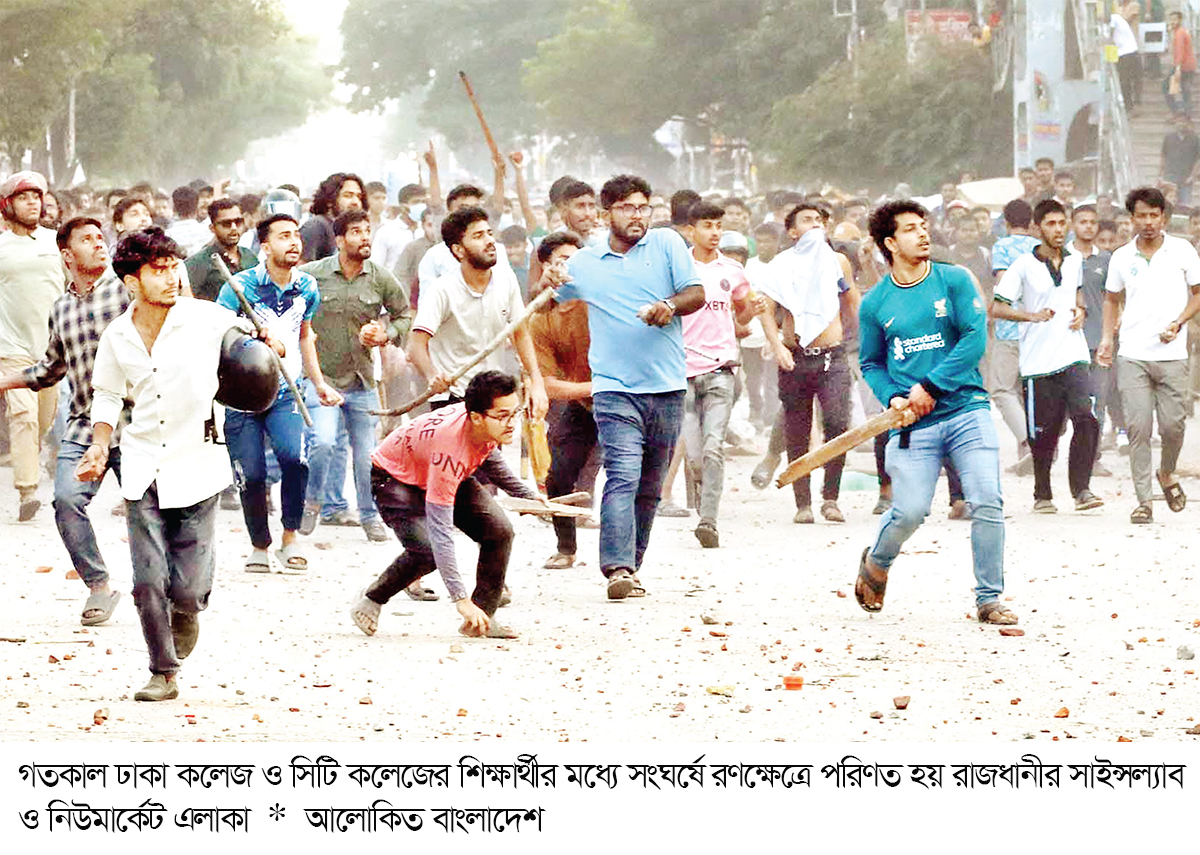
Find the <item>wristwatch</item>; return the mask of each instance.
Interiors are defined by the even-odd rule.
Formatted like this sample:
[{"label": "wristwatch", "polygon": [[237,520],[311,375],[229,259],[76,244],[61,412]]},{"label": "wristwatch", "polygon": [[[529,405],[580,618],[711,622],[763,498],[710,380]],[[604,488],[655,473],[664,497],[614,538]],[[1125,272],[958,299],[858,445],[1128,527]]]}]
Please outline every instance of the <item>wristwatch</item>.
[{"label": "wristwatch", "polygon": [[677,309],[676,305],[672,299],[668,298],[662,301],[671,311],[673,315],[677,313]]}]

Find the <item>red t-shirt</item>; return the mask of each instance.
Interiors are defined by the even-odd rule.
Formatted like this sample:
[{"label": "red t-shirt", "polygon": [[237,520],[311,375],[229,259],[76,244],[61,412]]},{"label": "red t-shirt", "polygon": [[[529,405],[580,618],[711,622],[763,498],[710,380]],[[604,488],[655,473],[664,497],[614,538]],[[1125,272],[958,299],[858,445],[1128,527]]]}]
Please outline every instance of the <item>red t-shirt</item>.
[{"label": "red t-shirt", "polygon": [[464,404],[458,403],[428,413],[393,431],[372,454],[372,462],[401,482],[425,490],[427,503],[453,507],[459,485],[471,475],[497,446],[493,441],[480,445],[471,442],[469,435],[469,420]]}]

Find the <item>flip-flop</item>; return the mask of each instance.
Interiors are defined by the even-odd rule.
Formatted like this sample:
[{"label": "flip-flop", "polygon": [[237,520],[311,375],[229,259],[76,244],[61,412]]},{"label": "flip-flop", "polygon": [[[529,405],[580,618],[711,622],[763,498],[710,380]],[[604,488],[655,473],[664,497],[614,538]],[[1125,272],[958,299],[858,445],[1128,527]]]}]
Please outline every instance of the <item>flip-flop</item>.
[{"label": "flip-flop", "polygon": [[[860,561],[860,566],[855,586],[855,598],[861,608],[870,613],[876,613],[882,610],[883,604],[883,597],[886,593],[887,581],[887,570],[883,571],[882,582],[877,576],[873,576],[868,572],[867,565],[869,554],[869,547],[864,549]],[[879,602],[869,604],[865,601],[862,586],[866,587],[875,595],[879,596]]]},{"label": "flip-flop", "polygon": [[353,622],[366,635],[373,636],[378,628],[381,606],[367,597],[365,587],[359,594],[350,612]]},{"label": "flip-flop", "polygon": [[576,556],[558,552],[543,564],[543,569],[550,569],[555,570],[568,569],[574,566]]},{"label": "flip-flop", "polygon": [[977,615],[980,622],[996,625],[1014,625],[1018,623],[1018,616],[1004,605],[997,601],[982,604],[978,607]]},{"label": "flip-flop", "polygon": [[[121,596],[120,591],[112,590],[107,594],[95,591],[91,592],[85,604],[81,621],[82,626],[95,626],[103,623],[110,619]],[[99,613],[90,617],[86,615],[91,610]]]},{"label": "flip-flop", "polygon": [[467,631],[467,625],[465,622],[459,627],[459,631],[464,637],[473,638],[508,639],[515,639],[519,637],[517,633],[510,628],[497,623],[493,618],[489,618],[487,632],[482,635],[473,635]]},{"label": "flip-flop", "polygon": [[265,574],[270,572],[270,567],[269,556],[266,550],[258,549],[254,549],[248,558],[245,564],[245,571],[249,573],[256,573]]},{"label": "flip-flop", "polygon": [[1186,496],[1181,486],[1178,482],[1168,484],[1164,482],[1164,473],[1158,471],[1156,475],[1164,494],[1164,498],[1169,509],[1174,512],[1181,512],[1184,508],[1186,504]]},{"label": "flip-flop", "polygon": [[404,593],[411,599],[415,601],[435,601],[439,599],[439,595],[432,589],[423,587],[418,579],[404,589]]},{"label": "flip-flop", "polygon": [[281,566],[281,574],[302,574],[306,573],[308,565],[307,559],[302,555],[299,545],[294,542],[277,550],[275,554]]}]

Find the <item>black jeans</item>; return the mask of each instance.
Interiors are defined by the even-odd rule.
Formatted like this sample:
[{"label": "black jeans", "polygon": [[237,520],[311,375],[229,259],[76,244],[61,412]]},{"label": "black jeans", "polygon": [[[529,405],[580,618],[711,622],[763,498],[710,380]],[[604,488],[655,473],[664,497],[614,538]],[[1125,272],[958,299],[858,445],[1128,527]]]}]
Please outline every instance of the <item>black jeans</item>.
[{"label": "black jeans", "polygon": [[[394,531],[404,547],[403,551],[365,592],[369,599],[382,605],[413,582],[436,569],[425,520],[425,491],[397,480],[381,468],[372,467],[372,493],[382,519]],[[504,512],[481,484],[469,476],[460,486],[455,496],[454,525],[479,545],[479,555],[472,601],[490,617],[497,609],[504,583],[513,541],[513,529]]]},{"label": "black jeans", "polygon": [[1051,375],[1024,380],[1030,444],[1034,467],[1034,500],[1052,500],[1050,473],[1055,449],[1067,419],[1071,421],[1073,430],[1070,444],[1068,468],[1070,493],[1074,497],[1088,489],[1099,436],[1099,424],[1095,414],[1091,378],[1088,365],[1077,364]]},{"label": "black jeans", "polygon": [[[785,436],[789,462],[802,456],[809,451],[813,420],[813,399],[817,399],[821,406],[824,437],[827,442],[845,431],[849,424],[851,375],[845,352],[839,347],[821,354],[808,356],[799,347],[792,350],[795,366],[791,372],[779,371],[779,393],[784,415]],[[839,493],[841,476],[845,461],[844,454],[825,464],[822,497],[827,500],[837,500]],[[806,476],[793,482],[794,495],[797,508],[811,507],[810,477]]]},{"label": "black jeans", "polygon": [[[579,402],[571,401],[565,406],[557,419],[551,423],[548,438],[551,454],[551,463],[546,482],[547,495],[552,498],[565,495],[572,492],[597,443],[597,432],[595,420],[590,410]],[[576,521],[574,517],[554,516],[553,523],[557,540],[557,552],[573,556],[577,551]]]}]

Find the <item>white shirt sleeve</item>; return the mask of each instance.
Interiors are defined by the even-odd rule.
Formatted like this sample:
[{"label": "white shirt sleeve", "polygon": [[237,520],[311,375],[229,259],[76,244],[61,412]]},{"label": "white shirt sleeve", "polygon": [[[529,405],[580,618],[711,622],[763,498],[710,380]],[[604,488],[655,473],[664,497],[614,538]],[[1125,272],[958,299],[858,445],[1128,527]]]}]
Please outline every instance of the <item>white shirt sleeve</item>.
[{"label": "white shirt sleeve", "polygon": [[1022,257],[1012,264],[1002,276],[994,291],[994,296],[1011,305],[1016,305],[1021,297],[1024,282]]},{"label": "white shirt sleeve", "polygon": [[1109,264],[1105,287],[1107,292],[1119,293],[1125,290],[1125,284],[1123,280],[1122,269],[1124,262],[1124,254],[1119,254],[1114,252]]},{"label": "white shirt sleeve", "polygon": [[446,317],[448,306],[445,290],[436,279],[422,286],[417,311],[412,326],[412,330],[422,330],[435,336]]},{"label": "white shirt sleeve", "polygon": [[1192,287],[1200,285],[1200,258],[1194,246],[1184,240],[1182,248],[1184,252],[1184,260],[1183,271],[1187,284]]},{"label": "white shirt sleeve", "polygon": [[127,384],[125,374],[116,356],[113,345],[113,337],[109,327],[102,336],[99,343],[92,374],[93,399],[90,415],[93,424],[107,424],[116,428],[123,408]]}]

